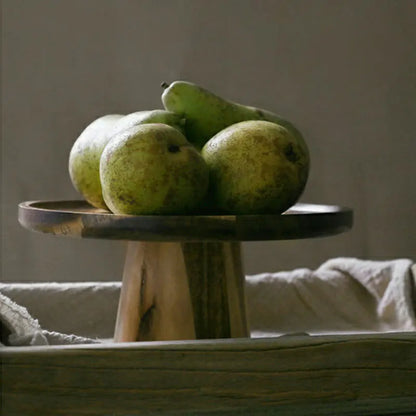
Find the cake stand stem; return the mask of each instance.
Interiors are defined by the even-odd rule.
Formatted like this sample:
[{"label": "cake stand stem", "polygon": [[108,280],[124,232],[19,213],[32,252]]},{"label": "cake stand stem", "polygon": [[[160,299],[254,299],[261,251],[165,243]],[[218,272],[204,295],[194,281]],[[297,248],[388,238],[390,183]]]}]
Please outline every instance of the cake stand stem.
[{"label": "cake stand stem", "polygon": [[241,246],[239,242],[129,242],[128,244],[114,338],[116,342],[228,338],[247,337],[248,333],[245,308],[244,285],[244,277],[241,258]]}]

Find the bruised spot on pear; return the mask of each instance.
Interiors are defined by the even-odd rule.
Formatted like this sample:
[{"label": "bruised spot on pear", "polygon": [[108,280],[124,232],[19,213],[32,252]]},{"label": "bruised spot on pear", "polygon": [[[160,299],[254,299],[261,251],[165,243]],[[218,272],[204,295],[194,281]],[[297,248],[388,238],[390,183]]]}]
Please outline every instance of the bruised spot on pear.
[{"label": "bruised spot on pear", "polygon": [[180,151],[180,150],[179,146],[175,145],[169,145],[168,147],[168,151],[171,153],[176,153]]},{"label": "bruised spot on pear", "polygon": [[288,144],[285,149],[284,152],[285,155],[288,160],[294,163],[299,159],[299,155],[295,152],[294,147],[292,143],[288,143]]}]

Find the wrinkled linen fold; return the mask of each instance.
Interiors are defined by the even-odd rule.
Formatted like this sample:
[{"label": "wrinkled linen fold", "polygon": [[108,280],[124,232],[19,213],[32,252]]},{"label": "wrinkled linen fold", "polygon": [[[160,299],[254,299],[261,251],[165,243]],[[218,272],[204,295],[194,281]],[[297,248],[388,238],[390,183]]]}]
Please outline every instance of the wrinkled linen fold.
[{"label": "wrinkled linen fold", "polygon": [[[411,331],[416,331],[415,309],[416,266],[411,259],[397,259],[385,261],[375,261],[352,258],[335,258],[327,261],[315,270],[305,268],[246,276],[245,291],[248,323],[252,337],[276,336],[293,333],[305,333],[309,334]],[[0,284],[0,318],[2,325],[2,343],[12,346],[99,343],[112,340],[121,286],[121,282],[81,282],[77,283],[32,283]]]}]

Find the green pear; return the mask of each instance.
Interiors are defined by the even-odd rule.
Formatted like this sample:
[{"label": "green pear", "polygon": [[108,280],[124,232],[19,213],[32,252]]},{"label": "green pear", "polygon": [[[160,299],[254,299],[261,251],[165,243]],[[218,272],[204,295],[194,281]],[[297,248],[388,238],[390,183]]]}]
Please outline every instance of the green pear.
[{"label": "green pear", "polygon": [[128,114],[116,122],[114,126],[109,133],[110,137],[121,132],[122,131],[139,124],[160,123],[169,125],[176,128],[183,133],[184,133],[185,120],[183,116],[166,110],[157,109],[155,110],[143,111],[139,111]]},{"label": "green pear", "polygon": [[231,125],[242,121],[251,120],[264,120],[276,123],[285,127],[295,135],[302,136],[292,123],[269,111],[228,101],[193,83],[182,81],[175,81],[169,85],[165,83],[161,84],[165,89],[162,95],[162,101],[165,108],[170,111],[183,115],[187,119],[185,129],[187,139],[198,148],[201,149],[206,142],[218,132]]},{"label": "green pear", "polygon": [[198,150],[188,142],[184,135],[174,128],[165,124],[154,123],[134,126],[113,136],[103,151],[100,162],[100,175],[104,200],[111,211],[116,214],[141,215],[174,214],[189,214],[197,208],[203,199],[207,191],[209,176],[208,167]]},{"label": "green pear", "polygon": [[304,142],[299,142],[298,138],[288,129],[272,122],[255,120],[237,123],[221,131],[207,142],[203,148],[201,153],[210,170],[210,184],[209,195],[212,200],[212,206],[221,212],[233,214],[280,214],[296,203],[303,191],[307,181],[309,170],[309,153]]},{"label": "green pear", "polygon": [[150,123],[164,123],[183,131],[183,127],[185,122],[183,116],[164,110],[150,110],[146,111],[138,111],[124,116],[120,115],[107,115],[96,120],[87,127],[76,141],[70,153],[69,164],[69,170],[71,179],[74,186],[84,197],[89,203],[98,208],[107,208],[102,196],[101,185],[99,175],[99,166],[101,154],[104,148],[112,136],[135,125]]},{"label": "green pear", "polygon": [[81,193],[86,200],[92,205],[98,208],[107,209],[102,196],[99,174],[99,166],[101,154],[110,137],[108,133],[117,121],[121,120],[124,115],[112,114],[100,117],[87,126],[76,140],[73,145],[70,152],[68,166],[70,177],[73,185],[77,191]]}]

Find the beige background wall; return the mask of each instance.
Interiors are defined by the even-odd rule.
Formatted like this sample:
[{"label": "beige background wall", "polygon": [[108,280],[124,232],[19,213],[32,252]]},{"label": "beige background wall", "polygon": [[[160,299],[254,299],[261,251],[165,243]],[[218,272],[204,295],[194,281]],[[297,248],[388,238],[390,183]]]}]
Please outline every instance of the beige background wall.
[{"label": "beige background wall", "polygon": [[67,159],[72,144],[84,127],[95,118],[108,113],[126,113],[142,109],[160,108],[160,82],[184,79],[199,83],[230,99],[272,110],[295,122],[305,135],[311,150],[312,170],[302,201],[351,206],[355,211],[355,225],[353,231],[336,237],[288,242],[258,242],[244,245],[246,273],[281,270],[297,267],[315,267],[328,258],[338,256],[355,256],[368,259],[415,258],[416,248],[416,58],[415,1],[307,0],[270,1],[252,0],[156,0],[152,1],[100,0],[3,0],[2,47],[2,281],[111,280],[120,278],[124,243],[95,240],[75,240],[32,233],[21,228],[16,217],[18,201],[39,199],[71,199],[79,197],[72,187],[67,172]]}]

